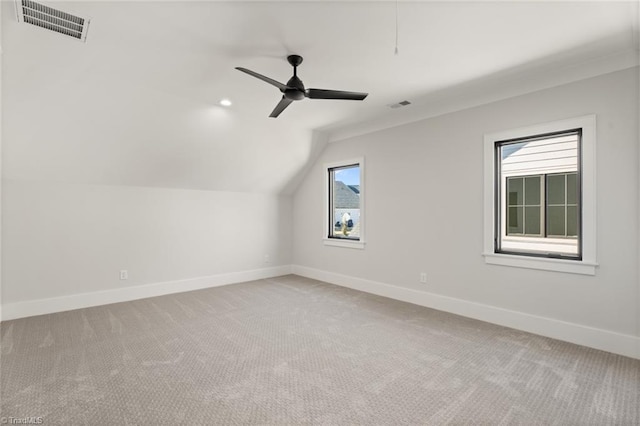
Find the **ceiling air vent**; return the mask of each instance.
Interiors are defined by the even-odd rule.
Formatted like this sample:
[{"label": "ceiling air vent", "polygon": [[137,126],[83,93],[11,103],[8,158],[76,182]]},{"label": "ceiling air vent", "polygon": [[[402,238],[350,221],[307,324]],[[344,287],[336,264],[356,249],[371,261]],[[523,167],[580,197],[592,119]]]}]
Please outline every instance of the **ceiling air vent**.
[{"label": "ceiling air vent", "polygon": [[411,104],[411,102],[410,102],[406,100],[393,104],[388,105],[391,109],[400,108]]},{"label": "ceiling air vent", "polygon": [[50,7],[30,0],[16,0],[17,12],[19,21],[27,23],[81,40],[85,42],[89,23],[88,19],[82,18]]}]

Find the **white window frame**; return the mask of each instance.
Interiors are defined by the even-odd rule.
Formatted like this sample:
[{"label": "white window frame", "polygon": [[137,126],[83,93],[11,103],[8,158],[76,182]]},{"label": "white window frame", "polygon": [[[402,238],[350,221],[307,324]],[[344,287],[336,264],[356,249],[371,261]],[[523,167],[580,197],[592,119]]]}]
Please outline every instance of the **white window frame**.
[{"label": "white window frame", "polygon": [[[497,132],[484,135],[484,239],[483,256],[487,264],[570,273],[589,275],[595,275],[597,266],[596,255],[596,115],[591,115],[584,116]],[[581,219],[582,231],[582,260],[571,260],[510,254],[496,253],[494,240],[495,236],[496,211],[495,194],[496,187],[495,182],[495,144],[499,141],[514,139],[569,130],[578,128],[582,128],[581,153],[582,162],[580,169],[582,180],[582,215]]]},{"label": "white window frame", "polygon": [[[329,246],[357,249],[365,249],[365,222],[366,218],[365,205],[365,194],[366,190],[365,177],[365,166],[364,157],[359,157],[346,160],[324,164],[323,168],[324,194],[324,213],[322,216],[324,221],[323,232],[323,239],[324,245]],[[354,240],[335,238],[329,238],[330,229],[329,210],[330,203],[329,178],[329,170],[342,167],[355,165],[359,165],[360,183],[360,235],[359,240]]]}]

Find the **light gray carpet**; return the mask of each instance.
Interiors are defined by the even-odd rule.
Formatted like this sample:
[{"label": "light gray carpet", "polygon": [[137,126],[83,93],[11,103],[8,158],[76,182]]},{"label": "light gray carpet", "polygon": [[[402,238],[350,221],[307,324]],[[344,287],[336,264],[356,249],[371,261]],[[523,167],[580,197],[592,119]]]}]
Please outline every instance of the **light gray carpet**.
[{"label": "light gray carpet", "polygon": [[43,424],[121,425],[308,424],[398,425],[402,424],[565,425],[640,425],[640,361],[578,346],[294,276],[285,277],[4,322],[1,326],[1,417],[43,416]]}]

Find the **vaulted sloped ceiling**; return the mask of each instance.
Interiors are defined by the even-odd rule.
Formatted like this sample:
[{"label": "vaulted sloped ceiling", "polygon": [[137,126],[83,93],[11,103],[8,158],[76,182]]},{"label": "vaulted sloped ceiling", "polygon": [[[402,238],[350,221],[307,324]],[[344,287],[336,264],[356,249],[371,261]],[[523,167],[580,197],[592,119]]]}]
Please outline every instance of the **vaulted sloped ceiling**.
[{"label": "vaulted sloped ceiling", "polygon": [[[15,3],[2,1],[3,93],[3,174],[5,178],[68,182],[276,193],[290,191],[312,157],[325,142],[413,120],[492,99],[637,64],[637,4],[605,2],[495,2],[398,2],[398,55],[394,55],[396,36],[396,3],[379,1],[221,2],[188,1],[84,2],[45,2],[52,7],[92,19],[86,43],[16,21]],[[298,71],[307,87],[370,92],[365,102],[309,100],[294,103],[276,120],[267,117],[280,98],[278,90],[233,68],[240,65],[286,83],[292,72],[285,58],[293,52],[305,58]],[[388,105],[407,99],[413,102],[408,108],[390,109]],[[221,98],[230,98],[234,104],[227,109],[217,104]]]}]

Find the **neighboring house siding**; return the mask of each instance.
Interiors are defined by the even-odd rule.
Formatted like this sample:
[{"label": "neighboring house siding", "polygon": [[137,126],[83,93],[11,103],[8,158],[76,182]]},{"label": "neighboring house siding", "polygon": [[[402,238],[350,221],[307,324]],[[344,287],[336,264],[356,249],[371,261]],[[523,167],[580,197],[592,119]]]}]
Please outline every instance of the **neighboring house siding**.
[{"label": "neighboring house siding", "polygon": [[532,141],[527,143],[519,149],[515,149],[510,152],[508,147],[504,148],[504,157],[502,160],[502,170],[503,176],[517,176],[569,172],[577,170],[577,149],[578,139],[577,135],[570,135],[557,139],[551,145],[548,140]]}]

